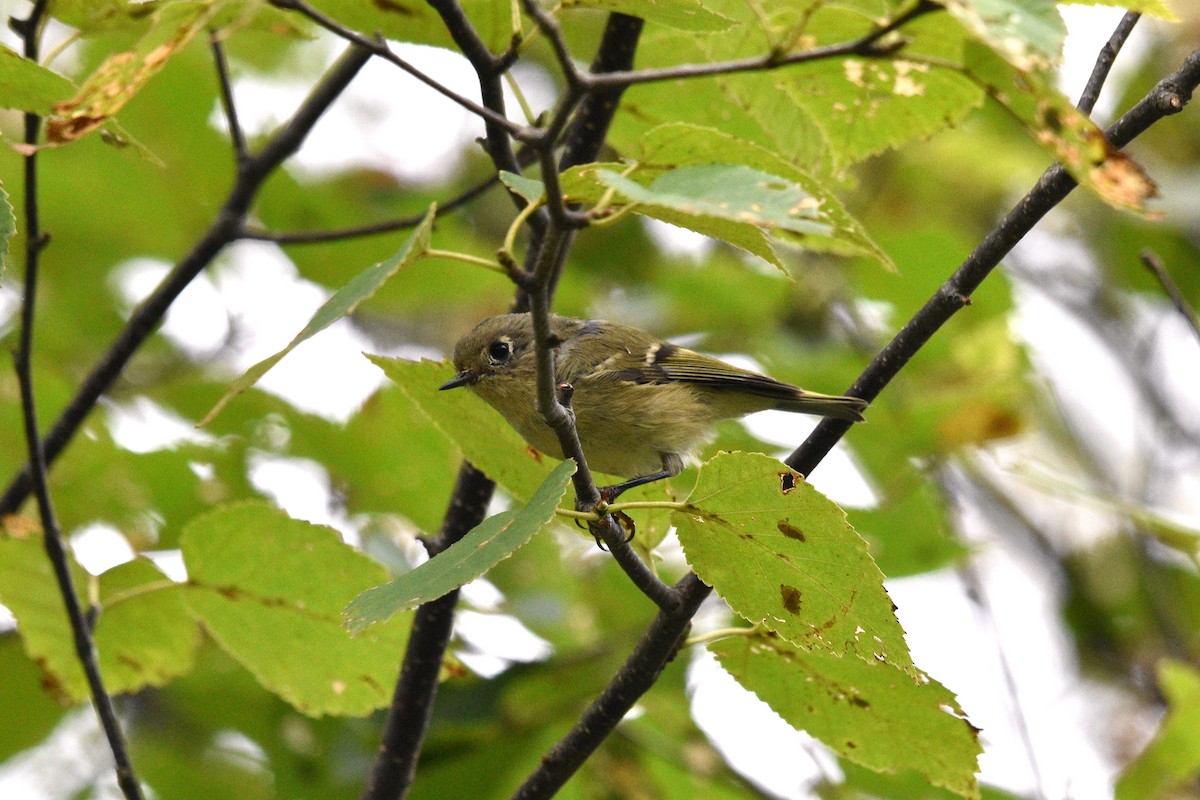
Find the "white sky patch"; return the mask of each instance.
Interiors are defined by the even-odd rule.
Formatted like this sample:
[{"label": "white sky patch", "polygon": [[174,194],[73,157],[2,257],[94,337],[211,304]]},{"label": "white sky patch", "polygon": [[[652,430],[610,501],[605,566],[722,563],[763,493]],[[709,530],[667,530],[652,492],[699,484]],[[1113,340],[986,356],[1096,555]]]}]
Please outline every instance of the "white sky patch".
[{"label": "white sky patch", "polygon": [[708,236],[665,222],[650,218],[643,218],[642,223],[647,233],[657,248],[669,256],[686,256],[698,261],[708,256],[715,247],[715,242]]},{"label": "white sky patch", "polygon": [[145,453],[168,448],[180,443],[212,444],[213,437],[195,428],[192,423],[164,408],[146,397],[138,396],[127,402],[114,402],[102,400],[106,415],[107,426],[114,440],[119,446],[136,453]]},{"label": "white sky patch", "polygon": [[[224,303],[218,290],[206,274],[201,274],[194,279],[172,304],[159,331],[177,347],[192,358],[203,358],[219,350],[226,341],[230,330]],[[110,274],[110,282],[120,298],[126,316],[153,291],[170,270],[172,266],[163,260],[145,257],[135,257],[117,265]]]},{"label": "white sky patch", "polygon": [[358,546],[357,528],[354,523],[332,507],[332,491],[328,472],[313,460],[253,454],[250,458],[250,481],[253,486],[273,500],[280,508],[293,518],[331,527],[339,531],[347,542]]},{"label": "white sky patch", "polygon": [[466,666],[487,679],[504,671],[513,663],[526,663],[544,660],[550,657],[553,652],[552,645],[532,632],[517,618],[506,614],[484,613],[464,609],[458,612],[454,626],[455,633],[468,648],[456,653]]},{"label": "white sky patch", "polygon": [[75,558],[91,575],[99,575],[109,569],[134,559],[136,554],[123,535],[115,528],[107,524],[98,522],[87,525],[70,536],[70,547]]},{"label": "white sky patch", "polygon": [[[456,170],[475,139],[484,135],[483,122],[476,116],[383,59],[371,59],[314,128],[295,157],[287,161],[286,168],[301,178],[319,179],[354,169],[383,170],[402,182],[437,183]],[[265,135],[287,120],[310,91],[315,72],[307,62],[279,71],[294,77],[283,78],[265,77],[240,64],[234,67],[234,95],[241,125],[250,138]],[[478,78],[464,57],[445,49],[393,42],[390,46],[396,54],[458,94],[479,102]],[[334,62],[344,47],[330,35],[322,33],[320,41],[307,49],[306,56],[317,47],[324,47],[324,67]],[[227,121],[219,103],[215,104],[208,123],[215,128],[227,133]],[[537,98],[543,94],[537,79],[527,72],[522,77],[522,88]]]},{"label": "white sky patch", "polygon": [[809,735],[795,730],[764,702],[738,684],[706,650],[698,649],[689,666],[687,683],[692,696],[691,710],[696,723],[731,766],[749,781],[776,796],[790,800],[806,800],[812,796],[807,787],[823,778],[840,779],[840,770],[826,748]]},{"label": "white sky patch", "polygon": [[[234,323],[232,366],[238,374],[285,347],[299,333],[332,292],[299,276],[295,267],[276,245],[245,241],[228,249],[214,279]],[[339,422],[345,422],[384,381],[383,373],[363,357],[361,352],[373,350],[370,340],[347,320],[342,318],[300,345],[262,377],[256,386],[283,398],[300,409]]]}]

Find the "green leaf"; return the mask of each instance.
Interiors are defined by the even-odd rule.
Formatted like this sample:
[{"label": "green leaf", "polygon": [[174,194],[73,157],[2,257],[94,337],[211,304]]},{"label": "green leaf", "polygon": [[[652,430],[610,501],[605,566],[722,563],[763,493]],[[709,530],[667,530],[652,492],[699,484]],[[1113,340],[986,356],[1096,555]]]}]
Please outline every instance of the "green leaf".
[{"label": "green leaf", "polygon": [[231,399],[253,385],[270,369],[301,343],[352,312],[363,302],[372,296],[384,283],[401,269],[419,259],[429,248],[433,221],[436,215],[436,204],[432,204],[420,224],[411,232],[395,255],[364,270],[331,296],[317,311],[301,331],[283,349],[250,367],[228,390],[198,424],[201,428],[210,422]]},{"label": "green leaf", "polygon": [[46,114],[55,103],[71,96],[75,90],[74,85],[64,77],[20,55],[7,47],[0,46],[0,107],[17,109],[40,114]]},{"label": "green leaf", "polygon": [[73,141],[99,128],[125,106],[168,61],[188,44],[196,33],[204,29],[225,4],[220,0],[210,0],[209,2],[171,3],[160,6],[155,14],[153,25],[139,41],[133,50],[111,55],[84,82],[75,96],[56,105],[47,125],[47,142],[57,144]]},{"label": "green leaf", "polygon": [[651,3],[644,0],[567,0],[562,5],[564,9],[579,8],[592,8],[610,12],[615,12],[641,18],[647,21],[686,31],[705,32],[724,30],[735,24],[734,20],[705,8],[698,0],[655,0]]},{"label": "green leaf", "polygon": [[744,687],[754,693],[791,725],[818,738],[844,758],[879,772],[917,771],[931,782],[967,798],[980,797],[975,775],[980,747],[977,730],[966,720],[952,693],[925,675],[916,681],[905,671],[883,664],[869,664],[857,659],[841,658],[824,650],[799,650],[773,636],[731,636],[708,645],[724,668]]},{"label": "green leaf", "polygon": [[[101,613],[93,635],[106,690],[113,694],[137,691],[148,686],[159,686],[191,669],[200,632],[181,604],[180,587],[173,584],[149,561],[138,559],[111,569],[96,579],[91,578],[72,560],[70,564],[75,589],[83,604],[89,580],[98,580]],[[24,539],[0,538],[0,600],[14,612],[27,654],[41,665],[46,674],[42,686],[63,700],[81,703],[91,695],[79,661],[60,592],[40,537]]]},{"label": "green leaf", "polygon": [[498,514],[485,520],[444,552],[385,585],[374,587],[355,598],[345,610],[347,628],[355,635],[374,623],[386,621],[398,612],[439,598],[481,575],[524,545],[554,517],[555,511],[565,494],[576,464],[569,460],[563,462],[550,474],[523,508]]},{"label": "green leaf", "polygon": [[467,391],[439,392],[438,387],[455,376],[451,364],[424,360],[419,362],[368,354],[369,359],[383,370],[387,376],[399,386],[446,437],[462,452],[463,456],[517,499],[524,502],[532,498],[551,471],[554,460],[532,450],[509,424],[487,404]]},{"label": "green leaf", "polygon": [[672,515],[687,559],[702,581],[712,586],[738,614],[803,648],[822,648],[839,655],[851,654],[869,663],[882,662],[916,675],[893,605],[883,586],[883,576],[868,554],[866,544],[848,523],[844,512],[782,463],[760,454],[720,453],[702,467],[687,503],[690,509]]},{"label": "green leaf", "polygon": [[684,123],[669,123],[648,131],[641,139],[642,154],[638,162],[658,166],[668,163],[684,165],[737,164],[790,180],[817,203],[821,218],[829,223],[832,232],[826,237],[811,231],[803,234],[800,244],[809,249],[856,253],[873,257],[888,270],[895,271],[895,266],[884,251],[869,238],[861,224],[850,214],[837,196],[814,177],[764,147],[718,130]]},{"label": "green leaf", "polygon": [[7,763],[11,757],[22,751],[37,746],[60,722],[68,711],[42,691],[41,682],[43,676],[41,670],[22,650],[19,636],[13,630],[0,635],[0,673],[4,678],[0,683],[0,708],[4,708],[9,719],[19,720],[21,724],[8,724],[0,726],[0,763]]},{"label": "green leaf", "polygon": [[1125,768],[1117,783],[1116,800],[1150,800],[1180,796],[1174,793],[1200,775],[1200,674],[1191,665],[1165,658],[1158,666],[1158,682],[1167,700],[1168,710],[1154,738],[1134,761]]},{"label": "green leaf", "polygon": [[1066,27],[1053,0],[947,0],[944,4],[951,14],[979,39],[1022,72],[1046,70],[1058,63],[1066,33]]},{"label": "green leaf", "polygon": [[508,188],[530,203],[538,202],[544,198],[545,194],[544,185],[541,181],[506,171],[500,171],[498,175],[501,182]]},{"label": "green leaf", "polygon": [[398,669],[397,655],[407,637],[407,616],[398,617],[358,638],[351,638],[342,625],[341,609],[365,589],[386,581],[386,570],[341,541],[335,530],[293,519],[267,503],[249,502],[224,507],[190,521],[179,541],[189,576],[188,606],[222,648],[242,663],[262,685],[308,715],[364,715],[387,704]]}]

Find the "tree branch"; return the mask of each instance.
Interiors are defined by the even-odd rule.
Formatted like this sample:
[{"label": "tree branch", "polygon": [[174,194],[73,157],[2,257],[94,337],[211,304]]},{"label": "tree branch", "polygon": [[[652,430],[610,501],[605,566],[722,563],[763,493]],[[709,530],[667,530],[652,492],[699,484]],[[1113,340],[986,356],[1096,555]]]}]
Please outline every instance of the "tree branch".
[{"label": "tree branch", "polygon": [[[24,157],[25,268],[20,337],[13,361],[19,386],[25,438],[29,457],[29,472],[43,530],[43,546],[51,564],[73,636],[74,649],[88,685],[93,704],[113,758],[118,786],[128,800],[142,800],[143,795],[112,700],[104,685],[90,625],[76,594],[69,558],[48,489],[47,464],[39,434],[32,374],[33,337],[41,251],[50,241],[40,230],[36,143],[39,139],[42,118],[28,111],[24,116],[24,142],[32,148]],[[25,57],[34,63],[38,62],[41,31],[47,0],[38,0],[24,20],[11,19],[12,27],[23,40]]]},{"label": "tree branch", "polygon": [[[441,667],[450,638],[459,591],[455,590],[437,600],[422,605],[416,610],[402,665],[371,776],[361,795],[362,800],[380,800],[405,797],[413,780],[422,746],[430,722]],[[481,522],[493,492],[494,483],[470,464],[464,461],[438,536],[425,541],[430,557],[435,557]]]},{"label": "tree branch", "polygon": [[[1060,167],[1053,167],[1046,173],[1027,197],[1004,219],[956,273],[881,352],[847,394],[872,399],[950,315],[969,302],[969,294],[1008,251],[1051,208],[1075,186],[1074,181]],[[709,590],[691,572],[674,587],[680,602],[678,615],[662,610],[633,654],[589,711],[543,759],[541,764],[512,797],[527,800],[551,797],[592,753],[650,685],[627,674],[657,663],[664,650],[649,651],[655,636],[667,636],[684,628]],[[1147,96],[1110,128],[1107,136],[1119,148],[1162,117],[1181,110],[1200,81],[1200,50],[1187,57],[1181,69],[1159,83]],[[788,459],[787,464],[807,475],[819,463],[850,425],[826,419]]]},{"label": "tree branch", "polygon": [[1127,12],[1120,21],[1107,43],[1101,49],[1092,72],[1077,104],[1078,109],[1090,115],[1098,99],[1115,59],[1140,18],[1141,14],[1136,12]]},{"label": "tree branch", "polygon": [[672,587],[680,603],[674,611],[660,610],[625,663],[568,734],[545,755],[538,766],[512,796],[512,800],[542,800],[553,796],[612,732],[636,702],[657,680],[666,664],[674,657],[686,636],[692,618],[711,589],[690,572]]},{"label": "tree branch", "polygon": [[[248,158],[240,165],[234,185],[211,226],[192,249],[134,311],[115,341],[96,363],[42,442],[48,464],[60,454],[99,399],[113,384],[136,351],[159,325],[169,307],[188,284],[206,267],[226,245],[241,237],[245,218],[253,201],[267,176],[297,149],[317,120],[345,88],[370,57],[371,53],[352,44],[327,73],[291,119],[272,138],[260,153]],[[30,472],[27,464],[9,485],[0,500],[0,515],[14,513],[29,495],[31,488]]]}]

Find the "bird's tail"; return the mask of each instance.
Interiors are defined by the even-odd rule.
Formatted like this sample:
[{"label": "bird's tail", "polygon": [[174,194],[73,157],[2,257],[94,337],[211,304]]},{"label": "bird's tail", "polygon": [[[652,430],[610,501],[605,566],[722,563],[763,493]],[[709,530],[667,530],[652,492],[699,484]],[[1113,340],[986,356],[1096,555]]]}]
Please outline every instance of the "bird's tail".
[{"label": "bird's tail", "polygon": [[774,408],[781,410],[816,415],[859,422],[865,421],[862,413],[867,405],[866,401],[859,398],[821,394],[791,387],[795,389],[795,394],[787,398],[780,398]]}]

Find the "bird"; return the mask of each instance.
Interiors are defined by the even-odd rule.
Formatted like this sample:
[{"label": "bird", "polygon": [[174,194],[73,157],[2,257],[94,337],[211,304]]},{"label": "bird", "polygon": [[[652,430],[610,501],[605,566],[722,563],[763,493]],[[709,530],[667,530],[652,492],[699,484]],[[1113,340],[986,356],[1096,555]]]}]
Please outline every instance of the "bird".
[{"label": "bird", "polygon": [[[610,498],[633,486],[677,475],[698,449],[711,439],[715,422],[763,410],[773,409],[862,422],[865,399],[811,392],[668,342],[634,327],[597,319],[584,320],[551,314],[549,321],[557,385],[569,384],[576,429],[586,461],[592,470],[629,479],[611,488]],[[510,313],[484,319],[456,342],[452,358],[456,376],[438,388],[444,390],[465,387],[494,408],[534,449],[560,459],[565,458],[557,436],[537,407],[535,336],[530,313]]]}]

